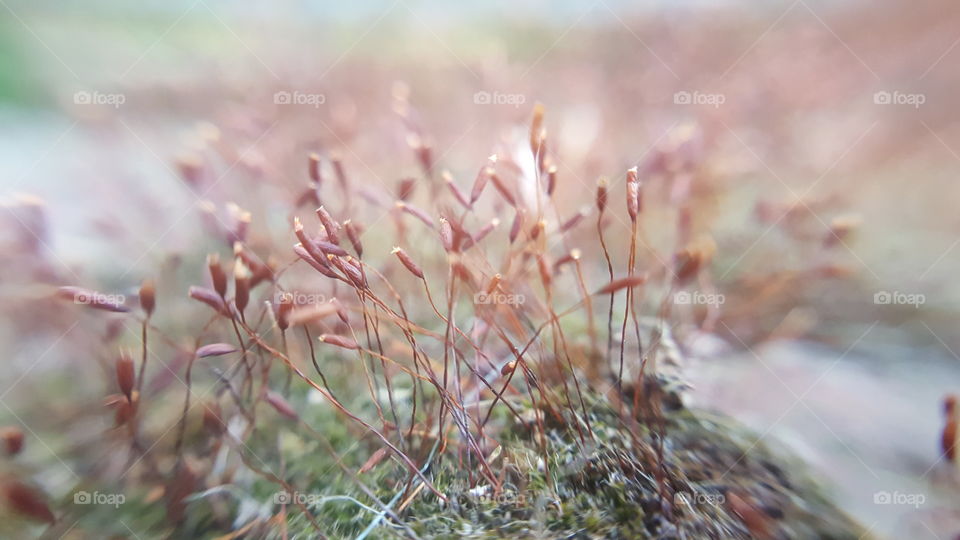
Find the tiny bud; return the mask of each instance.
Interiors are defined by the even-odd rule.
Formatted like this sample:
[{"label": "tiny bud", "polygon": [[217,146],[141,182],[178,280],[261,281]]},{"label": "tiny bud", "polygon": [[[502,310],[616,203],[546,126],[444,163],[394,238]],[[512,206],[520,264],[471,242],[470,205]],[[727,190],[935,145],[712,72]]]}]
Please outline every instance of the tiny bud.
[{"label": "tiny bud", "polygon": [[286,417],[293,420],[298,420],[298,415],[291,405],[279,394],[272,391],[267,391],[265,397],[266,400],[277,412]]},{"label": "tiny bud", "polygon": [[511,244],[514,243],[520,232],[523,222],[523,214],[518,208],[517,210],[511,228],[509,236],[509,240]]},{"label": "tiny bud", "polygon": [[135,382],[135,367],[132,358],[125,354],[121,354],[116,361],[115,369],[118,385],[122,393],[126,396],[128,400],[132,400],[132,393]]},{"label": "tiny bud", "polygon": [[363,253],[363,247],[360,238],[362,234],[358,226],[353,223],[352,220],[346,220],[343,224],[345,230],[349,240],[351,243],[358,257],[362,257]]},{"label": "tiny bud", "polygon": [[225,297],[227,290],[227,278],[225,273],[220,264],[219,254],[215,253],[208,255],[207,262],[209,272],[214,289],[221,298]]},{"label": "tiny bud", "polygon": [[336,222],[323,206],[321,206],[316,209],[316,213],[320,220],[327,234],[329,241],[335,244],[339,244],[338,230],[340,229],[340,225]]},{"label": "tiny bud", "polygon": [[10,426],[8,427],[0,428],[0,441],[2,441],[4,451],[7,456],[13,456],[18,454],[22,449],[24,445],[24,435],[23,431],[16,427]]},{"label": "tiny bud", "polygon": [[604,178],[600,178],[597,185],[596,201],[596,205],[600,214],[604,213],[607,203],[608,199],[607,180]]},{"label": "tiny bud", "polygon": [[57,520],[40,493],[26,484],[17,480],[6,480],[0,487],[0,491],[8,507],[16,513],[36,521],[53,524]]},{"label": "tiny bud", "polygon": [[547,171],[547,195],[552,196],[556,187],[557,174],[557,170],[556,166],[551,165]]},{"label": "tiny bud", "polygon": [[251,276],[250,272],[240,259],[236,259],[234,267],[235,303],[238,312],[242,315],[249,302],[250,284],[250,280]]},{"label": "tiny bud", "polygon": [[443,247],[449,253],[453,251],[453,231],[449,221],[446,218],[440,217],[440,236]]},{"label": "tiny bud", "polygon": [[355,350],[359,348],[358,344],[353,340],[346,337],[333,334],[321,334],[318,339],[321,343],[325,343],[350,350]]},{"label": "tiny bud", "polygon": [[156,294],[154,281],[151,279],[147,279],[142,282],[139,292],[139,298],[141,307],[149,318],[152,314],[155,308],[155,302]]},{"label": "tiny bud", "polygon": [[392,253],[396,255],[404,266],[413,274],[420,279],[424,279],[424,274],[420,268],[406,253],[401,247],[393,247]]},{"label": "tiny bud", "polygon": [[196,350],[196,356],[200,358],[204,358],[229,354],[237,351],[237,348],[232,345],[225,343],[215,343],[202,346]]},{"label": "tiny bud", "polygon": [[308,170],[310,178],[314,183],[319,184],[321,183],[320,165],[320,156],[315,153],[310,153],[308,157]]}]

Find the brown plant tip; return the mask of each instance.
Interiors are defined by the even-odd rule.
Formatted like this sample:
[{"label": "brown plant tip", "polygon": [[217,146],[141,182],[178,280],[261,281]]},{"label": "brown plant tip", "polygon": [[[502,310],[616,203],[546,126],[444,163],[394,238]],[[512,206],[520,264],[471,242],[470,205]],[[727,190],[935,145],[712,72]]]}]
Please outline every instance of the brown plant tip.
[{"label": "brown plant tip", "polygon": [[220,356],[233,353],[239,350],[234,346],[227,343],[215,343],[202,346],[197,349],[195,354],[199,358],[204,358],[216,356]]},{"label": "brown plant tip", "polygon": [[226,296],[227,288],[227,276],[220,263],[220,259],[219,254],[213,253],[208,255],[207,262],[208,270],[210,275],[214,290],[220,297],[221,299]]},{"label": "brown plant tip", "polygon": [[547,170],[547,182],[546,191],[548,196],[552,196],[555,190],[557,183],[557,166],[551,165]]},{"label": "brown plant tip", "polygon": [[446,218],[442,217],[440,219],[440,232],[439,230],[442,245],[445,251],[449,253],[454,252],[454,234],[450,223]]},{"label": "brown plant tip", "polygon": [[363,233],[363,227],[354,223],[352,219],[349,219],[343,222],[343,228],[347,233],[347,239],[349,239],[354,251],[357,253],[357,257],[363,257],[363,244],[360,240],[360,237]]},{"label": "brown plant tip", "polygon": [[334,244],[339,244],[340,242],[338,231],[341,227],[339,223],[336,222],[325,208],[324,206],[321,206],[316,209],[316,213],[327,235],[329,241]]},{"label": "brown plant tip", "polygon": [[595,201],[599,214],[603,214],[607,205],[608,199],[608,190],[607,186],[608,182],[605,178],[599,178],[597,185],[597,189]]},{"label": "brown plant tip", "polygon": [[212,436],[217,437],[223,434],[227,428],[222,416],[222,412],[219,406],[216,402],[209,402],[204,404],[204,408],[202,420],[204,429]]},{"label": "brown plant tip", "polygon": [[230,318],[231,314],[220,296],[214,291],[203,287],[191,286],[188,291],[188,296],[193,299],[204,303],[222,315]]},{"label": "brown plant tip", "polygon": [[674,272],[677,283],[684,283],[692,278],[704,267],[710,262],[716,250],[716,245],[712,239],[706,236],[697,239],[674,256]]},{"label": "brown plant tip", "polygon": [[293,296],[289,293],[282,293],[279,298],[278,301],[275,305],[276,313],[275,311],[276,322],[278,327],[282,331],[286,330],[289,326],[289,316],[294,306],[293,301]]},{"label": "brown plant tip", "polygon": [[20,453],[23,448],[25,437],[23,431],[17,427],[13,426],[8,426],[6,427],[0,428],[0,441],[2,441],[4,453],[8,456],[14,456]]},{"label": "brown plant tip", "polygon": [[627,171],[626,194],[626,201],[629,216],[632,222],[636,222],[638,216],[640,211],[640,187],[637,178],[637,171],[635,167]]},{"label": "brown plant tip", "polygon": [[234,287],[235,291],[234,298],[234,303],[242,318],[245,309],[249,302],[250,292],[251,272],[239,257],[235,262],[233,271],[234,277]]},{"label": "brown plant tip", "polygon": [[948,395],[944,400],[943,406],[945,417],[945,421],[941,436],[941,449],[945,458],[952,463],[956,462],[958,428],[958,423],[960,423],[960,411],[957,410],[957,397],[954,395]]},{"label": "brown plant tip", "polygon": [[121,354],[116,361],[115,368],[117,382],[121,392],[127,397],[128,401],[132,399],[132,393],[135,382],[135,368],[134,361],[127,354]]},{"label": "brown plant tip", "polygon": [[319,185],[322,181],[320,170],[320,156],[316,153],[311,152],[308,156],[308,173],[311,181]]},{"label": "brown plant tip", "polygon": [[139,298],[140,306],[148,317],[152,316],[156,305],[156,293],[154,280],[150,279],[147,279],[143,281],[139,290]]},{"label": "brown plant tip", "polygon": [[407,254],[403,249],[398,246],[393,248],[391,253],[397,256],[403,265],[413,274],[420,279],[424,279],[424,274],[420,268]]},{"label": "brown plant tip", "polygon": [[318,337],[319,342],[333,345],[342,348],[350,350],[355,350],[359,348],[359,345],[352,339],[333,334],[323,334]]},{"label": "brown plant tip", "polygon": [[265,400],[280,414],[292,420],[298,421],[299,417],[295,410],[281,395],[271,391],[267,391],[265,395]]},{"label": "brown plant tip", "polygon": [[112,312],[125,313],[131,310],[122,303],[122,296],[107,294],[84,288],[71,286],[65,286],[57,289],[56,296],[61,299],[69,301],[95,309]]},{"label": "brown plant tip", "polygon": [[36,521],[52,524],[57,520],[39,491],[18,480],[5,480],[0,488],[6,506],[15,513]]},{"label": "brown plant tip", "polygon": [[632,288],[644,284],[648,278],[645,274],[643,275],[634,275],[614,280],[597,290],[594,294],[597,295],[603,295],[615,292],[628,288]]}]

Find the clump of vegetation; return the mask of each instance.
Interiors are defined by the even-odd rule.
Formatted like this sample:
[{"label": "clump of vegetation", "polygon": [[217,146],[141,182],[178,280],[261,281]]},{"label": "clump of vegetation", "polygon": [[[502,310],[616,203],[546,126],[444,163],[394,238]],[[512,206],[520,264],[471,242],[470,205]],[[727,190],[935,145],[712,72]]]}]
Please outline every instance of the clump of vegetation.
[{"label": "clump of vegetation", "polygon": [[[815,488],[729,423],[683,407],[682,361],[673,334],[713,325],[719,308],[716,302],[695,306],[676,301],[679,293],[718,294],[709,273],[717,246],[697,214],[713,198],[696,184],[713,181],[696,130],[680,129],[643,162],[593,186],[562,176],[541,106],[535,106],[527,140],[521,145],[505,145],[478,166],[469,183],[444,170],[405,108],[399,106],[418,173],[399,180],[389,197],[332,151],[304,152],[299,171],[305,186],[289,200],[288,221],[277,227],[273,214],[248,212],[236,204],[203,206],[206,222],[217,242],[190,288],[176,288],[178,265],[162,268],[138,289],[139,305],[74,284],[59,289],[59,297],[105,313],[114,332],[104,340],[111,353],[97,353],[108,390],[102,399],[114,426],[70,450],[86,468],[74,491],[51,503],[14,476],[5,485],[15,514],[51,523],[50,534],[130,534],[133,530],[178,537],[556,537],[683,538],[862,537],[859,528],[825,502]],[[220,158],[238,153],[210,126],[211,155],[180,162],[183,178],[193,186],[215,186]],[[4,438],[13,455],[24,442],[10,432]],[[589,207],[568,211],[569,201],[590,200]],[[89,411],[79,411],[74,420],[90,427]]]}]

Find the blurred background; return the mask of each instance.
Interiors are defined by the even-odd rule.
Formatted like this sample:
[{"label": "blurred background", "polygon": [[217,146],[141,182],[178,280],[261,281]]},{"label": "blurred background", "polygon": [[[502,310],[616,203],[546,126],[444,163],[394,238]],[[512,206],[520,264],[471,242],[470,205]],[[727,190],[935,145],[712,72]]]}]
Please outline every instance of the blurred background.
[{"label": "blurred background", "polygon": [[[470,6],[438,1],[233,3],[218,0],[67,3],[38,0],[0,0],[0,196],[3,200],[0,260],[0,341],[6,353],[0,383],[0,419],[33,427],[44,444],[36,461],[59,459],[56,438],[36,412],[70,397],[50,381],[75,372],[74,343],[92,331],[49,301],[50,286],[70,283],[132,293],[142,277],[171,262],[171,254],[204,254],[203,221],[210,204],[223,205],[243,183],[268,178],[279,199],[288,200],[303,182],[303,154],[316,148],[340,153],[348,167],[377,189],[417,169],[406,140],[396,135],[398,95],[414,109],[407,115],[429,141],[437,161],[460,177],[469,177],[510,130],[526,132],[534,102],[545,104],[563,182],[583,183],[583,199],[565,201],[572,210],[589,203],[598,176],[612,177],[693,133],[713,180],[695,224],[708,225],[719,245],[712,279],[729,300],[708,332],[687,342],[695,403],[726,412],[755,429],[765,443],[783,444],[812,464],[838,503],[880,536],[945,538],[960,531],[951,467],[940,459],[941,399],[960,386],[958,307],[960,111],[960,6],[952,2],[697,1],[665,2],[515,0]],[[203,180],[203,155],[227,133],[235,144],[234,158]],[[263,198],[241,202],[275,235],[287,228],[284,214]],[[924,494],[922,505],[886,504],[881,493]],[[800,238],[812,249],[786,249]],[[49,472],[50,485],[68,472]]]}]

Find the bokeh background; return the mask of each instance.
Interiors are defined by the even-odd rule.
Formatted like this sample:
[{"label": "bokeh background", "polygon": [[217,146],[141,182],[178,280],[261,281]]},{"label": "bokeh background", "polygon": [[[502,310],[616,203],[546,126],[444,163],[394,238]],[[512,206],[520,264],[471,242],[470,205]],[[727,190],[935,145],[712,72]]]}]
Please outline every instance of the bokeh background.
[{"label": "bokeh background", "polygon": [[[706,194],[711,214],[692,218],[710,224],[719,245],[713,278],[719,290],[737,300],[690,349],[695,403],[727,412],[755,429],[765,442],[782,444],[811,463],[838,503],[880,536],[947,537],[960,531],[952,473],[939,457],[940,399],[960,386],[958,307],[960,111],[960,6],[948,1],[836,3],[811,0],[760,2],[497,1],[471,6],[439,1],[345,2],[102,1],[79,3],[0,0],[0,196],[3,200],[0,260],[0,343],[5,351],[0,382],[0,419],[28,426],[43,443],[34,459],[38,464],[60,461],[56,428],[42,412],[64,406],[85,387],[75,342],[98,338],[49,300],[52,285],[78,283],[132,293],[143,276],[181,256],[199,268],[206,200],[221,204],[243,183],[271,177],[278,198],[289,198],[302,180],[276,164],[318,147],[338,152],[376,190],[417,168],[395,131],[397,95],[409,96],[414,118],[446,169],[468,177],[510,130],[525,131],[534,102],[545,104],[557,144],[561,177],[584,185],[584,199],[565,201],[570,209],[588,204],[597,177],[613,176],[694,132],[721,190]],[[213,181],[190,183],[183,175],[224,133],[241,144]],[[266,199],[243,202],[278,235],[287,225]],[[877,502],[876,493],[924,493],[920,507]],[[823,237],[819,249],[788,250],[794,240]],[[68,481],[70,473],[49,468],[47,487]],[[278,104],[277,92],[308,102]]]}]

